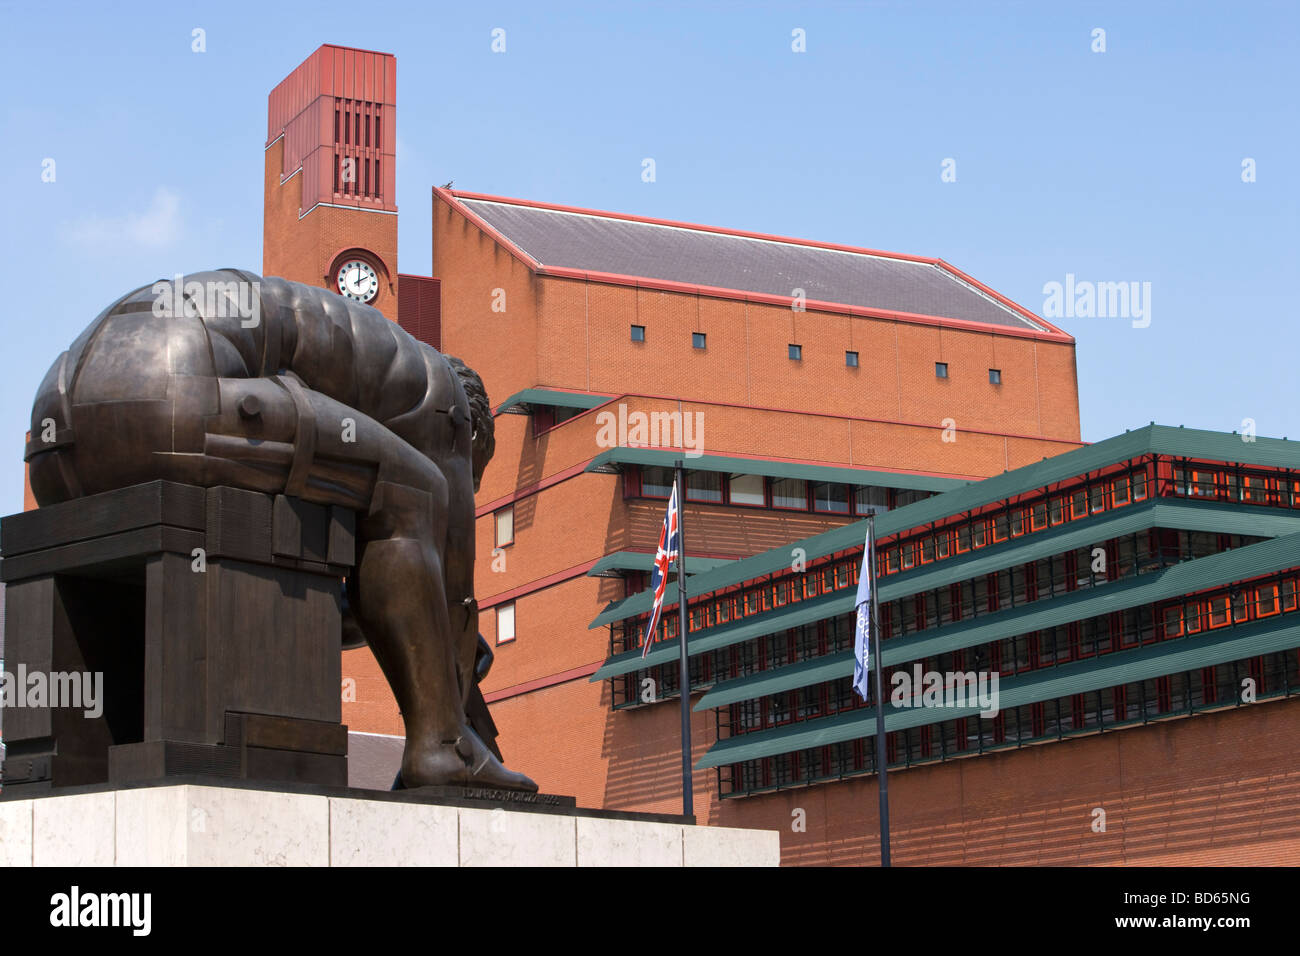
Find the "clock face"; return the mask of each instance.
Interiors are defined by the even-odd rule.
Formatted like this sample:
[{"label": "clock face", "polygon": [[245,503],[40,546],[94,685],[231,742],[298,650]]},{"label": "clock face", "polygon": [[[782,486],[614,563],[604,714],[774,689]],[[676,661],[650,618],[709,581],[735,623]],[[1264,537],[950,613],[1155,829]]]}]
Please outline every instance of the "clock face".
[{"label": "clock face", "polygon": [[363,259],[352,259],[343,263],[339,269],[336,278],[338,290],[345,297],[366,303],[372,302],[379,290],[379,281],[375,269]]}]

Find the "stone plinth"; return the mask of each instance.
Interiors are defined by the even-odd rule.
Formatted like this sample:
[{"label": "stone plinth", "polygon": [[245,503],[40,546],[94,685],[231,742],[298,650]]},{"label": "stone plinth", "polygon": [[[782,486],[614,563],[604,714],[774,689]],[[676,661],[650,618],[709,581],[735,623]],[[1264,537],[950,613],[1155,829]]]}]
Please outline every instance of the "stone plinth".
[{"label": "stone plinth", "polygon": [[436,800],[419,797],[418,792],[385,794],[342,788],[304,788],[294,791],[201,783],[181,783],[0,799],[0,866],[776,866],[780,859],[778,832],[695,826],[685,818],[581,809],[563,805],[566,801],[496,804],[491,799],[455,799],[444,789]]}]

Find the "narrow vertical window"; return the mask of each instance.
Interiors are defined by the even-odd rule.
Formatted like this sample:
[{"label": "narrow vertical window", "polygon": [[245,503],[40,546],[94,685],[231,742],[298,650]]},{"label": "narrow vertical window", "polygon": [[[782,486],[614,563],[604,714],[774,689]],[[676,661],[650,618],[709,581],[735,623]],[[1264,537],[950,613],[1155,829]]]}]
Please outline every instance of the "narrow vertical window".
[{"label": "narrow vertical window", "polygon": [[515,603],[511,603],[500,605],[496,608],[497,637],[496,644],[501,644],[513,641],[516,635],[515,618]]},{"label": "narrow vertical window", "polygon": [[494,517],[495,521],[495,534],[494,541],[496,547],[505,547],[514,543],[514,506],[513,504],[496,512]]}]

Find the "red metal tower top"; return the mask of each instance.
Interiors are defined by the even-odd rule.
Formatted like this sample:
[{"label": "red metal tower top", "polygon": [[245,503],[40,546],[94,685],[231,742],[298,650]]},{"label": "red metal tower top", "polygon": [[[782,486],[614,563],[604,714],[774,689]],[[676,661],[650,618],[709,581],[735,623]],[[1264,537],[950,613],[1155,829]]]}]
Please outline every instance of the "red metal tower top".
[{"label": "red metal tower top", "polygon": [[319,202],[395,213],[395,94],[396,63],[394,55],[324,44],[289,74],[268,96],[268,147],[282,136],[284,140],[281,183],[299,172],[303,173],[301,216]]}]

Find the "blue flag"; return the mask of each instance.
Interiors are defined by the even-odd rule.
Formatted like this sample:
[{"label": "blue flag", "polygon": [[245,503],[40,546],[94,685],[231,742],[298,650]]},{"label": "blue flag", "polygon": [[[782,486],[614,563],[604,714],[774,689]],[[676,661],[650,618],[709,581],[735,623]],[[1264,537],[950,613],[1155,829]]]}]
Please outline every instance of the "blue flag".
[{"label": "blue flag", "polygon": [[864,701],[868,699],[868,684],[870,672],[870,645],[871,607],[870,580],[872,541],[868,531],[860,573],[856,604],[855,651],[855,667],[853,681],[853,687]]}]

